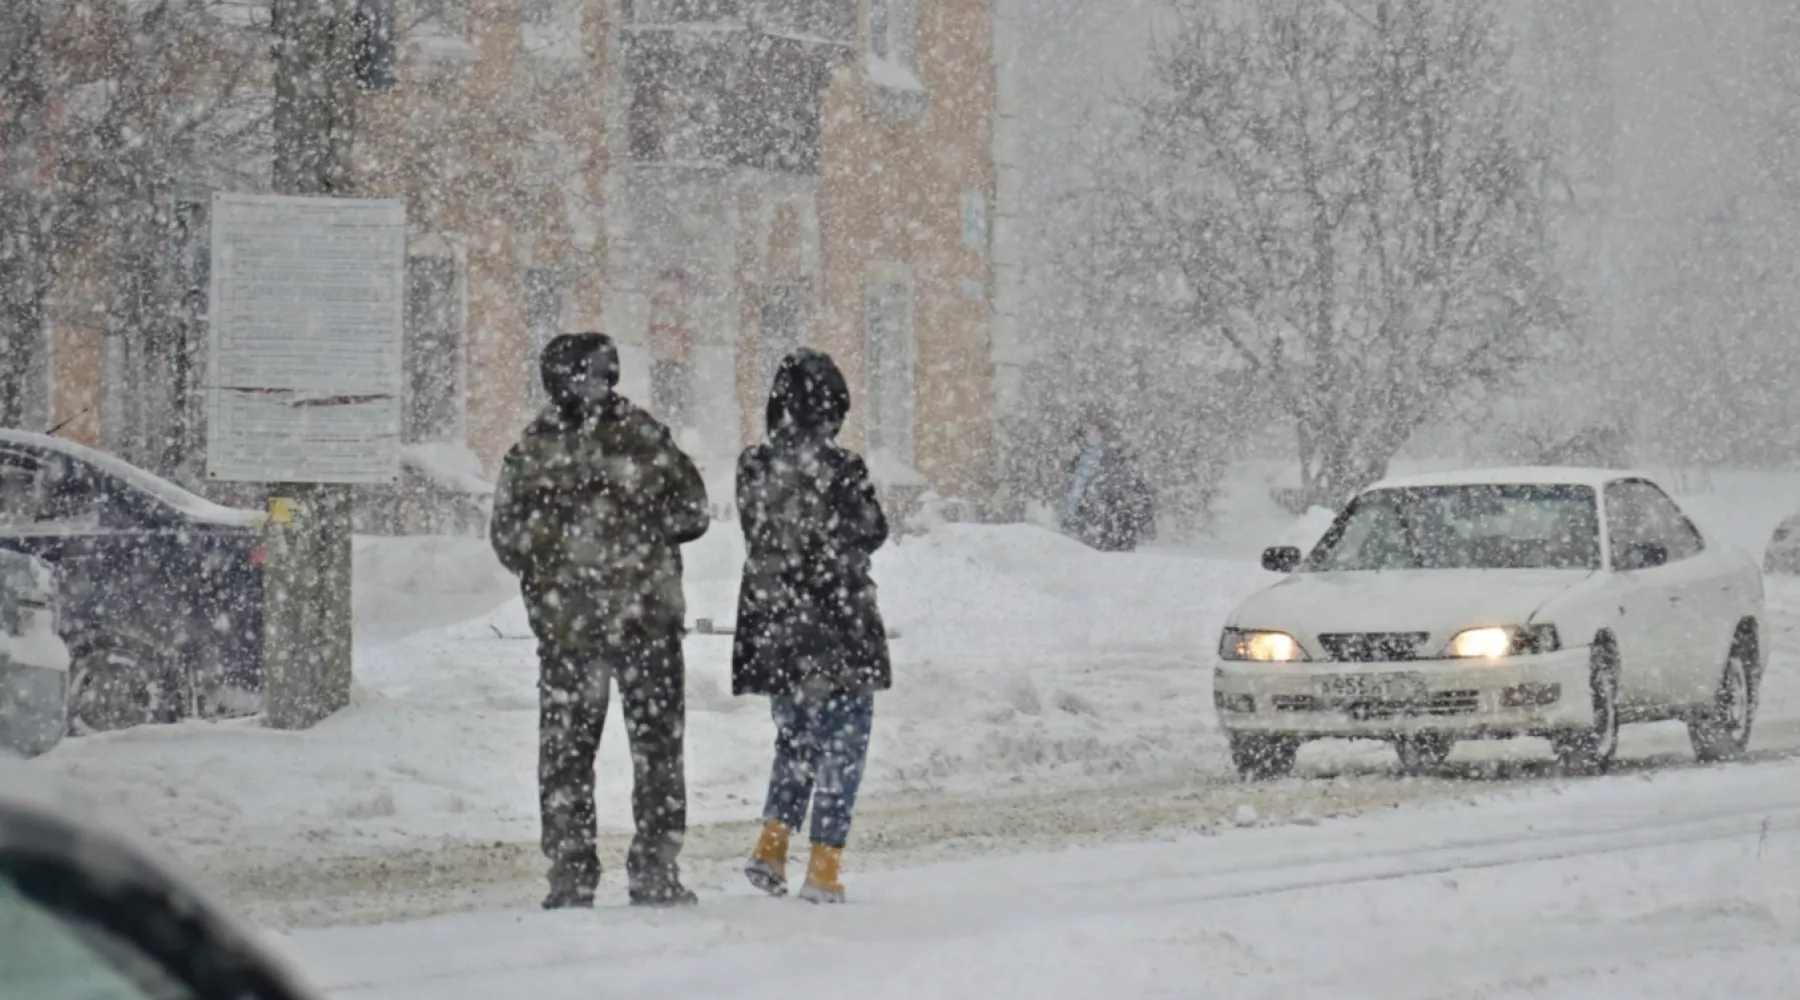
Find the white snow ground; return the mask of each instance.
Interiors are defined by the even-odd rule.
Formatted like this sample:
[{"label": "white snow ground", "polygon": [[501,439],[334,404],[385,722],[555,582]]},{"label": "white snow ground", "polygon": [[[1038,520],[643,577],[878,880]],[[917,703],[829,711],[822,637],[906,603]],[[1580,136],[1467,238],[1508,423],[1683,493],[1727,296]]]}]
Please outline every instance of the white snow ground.
[{"label": "white snow ground", "polygon": [[[1222,619],[1239,597],[1270,580],[1245,555],[1271,536],[1292,540],[1293,522],[1271,511],[1259,483],[1248,479],[1223,504],[1231,518],[1212,547],[1109,557],[1036,528],[951,525],[892,544],[876,558],[883,610],[895,629],[896,689],[880,698],[867,794],[874,800],[909,801],[1228,778],[1211,704],[1210,665]],[[479,540],[430,538],[362,541],[358,548],[358,685],[353,706],[311,731],[285,734],[249,722],[155,727],[68,742],[39,765],[94,793],[197,864],[244,854],[317,856],[451,844],[528,843],[535,839],[535,651],[512,583]],[[688,766],[693,823],[752,818],[759,809],[772,732],[764,700],[729,695],[729,636],[693,636],[688,640]],[[722,524],[686,551],[690,616],[732,620],[742,547],[734,525]],[[1696,502],[1754,546],[1800,498],[1795,483],[1776,481],[1728,484]],[[1800,676],[1780,659],[1765,691],[1762,747],[1800,745]],[[623,739],[607,738],[601,751],[602,822],[626,830],[629,762]],[[1302,773],[1388,770],[1390,753],[1378,746],[1308,748]],[[1800,588],[1774,580],[1778,653],[1785,658]],[[1678,728],[1632,734],[1632,753],[1681,752],[1686,740]],[[1501,755],[1540,753],[1529,743]],[[608,729],[620,737],[616,705]]]},{"label": "white snow ground", "polygon": [[[950,526],[892,547],[878,559],[884,611],[896,630],[897,686],[881,699],[869,792],[946,794],[1089,779],[1174,777],[1198,769],[1221,774],[1220,746],[1213,737],[1208,653],[1229,605],[1261,576],[1240,562],[1167,553],[1112,560],[1039,529]],[[362,579],[374,580],[362,618],[374,628],[414,615],[395,596],[409,587],[437,586],[444,602],[504,601],[474,621],[359,646],[354,706],[310,732],[280,734],[250,722],[146,728],[67,743],[42,765],[106,796],[154,835],[191,854],[253,847],[316,852],[416,845],[433,840],[518,841],[535,838],[536,662],[521,604],[495,581],[483,542],[434,539],[362,544]],[[729,695],[730,636],[695,636],[688,639],[688,764],[694,822],[743,818],[759,810],[773,730],[764,700]],[[690,615],[729,623],[734,616],[740,543],[733,528],[723,525],[688,550]],[[629,763],[624,740],[603,742],[601,788],[628,788]],[[628,826],[626,795],[605,794],[603,819],[621,830]]]},{"label": "white snow ground", "polygon": [[[1790,811],[1800,733],[1800,580],[1769,581],[1775,654],[1758,724],[1758,764],[1693,770],[1680,726],[1630,730],[1625,776],[1551,785],[1533,742],[1460,748],[1451,778],[1400,780],[1385,747],[1339,744],[1308,748],[1296,780],[1246,787],[1230,776],[1211,710],[1208,666],[1221,618],[1241,595],[1267,580],[1251,560],[1265,542],[1299,542],[1304,530],[1269,508],[1256,481],[1243,480],[1224,498],[1221,530],[1191,546],[1124,556],[1101,556],[1038,529],[947,526],[884,550],[876,568],[895,641],[898,687],[878,701],[877,737],[849,875],[859,904],[825,915],[743,894],[736,867],[753,834],[772,733],[761,700],[729,697],[727,636],[689,638],[690,878],[712,904],[696,914],[541,915],[530,910],[542,883],[536,847],[534,661],[512,585],[480,543],[453,539],[362,540],[358,549],[358,687],[354,706],[308,733],[278,733],[247,723],[148,728],[69,743],[32,765],[86,791],[208,876],[253,917],[282,928],[381,923],[380,927],[293,932],[292,945],[338,991],[356,996],[679,995],[689,987],[750,997],[847,976],[858,996],[912,989],[928,995],[1107,995],[1566,996],[1579,989],[1620,996],[1705,995],[1772,995],[1762,983],[1791,979],[1794,961],[1769,942],[1793,926]],[[1712,526],[1757,552],[1778,519],[1800,506],[1795,477],[1717,476],[1689,501]],[[731,620],[739,555],[735,531],[724,525],[687,552],[691,615]],[[610,900],[626,830],[629,768],[615,715],[600,761]],[[1647,847],[1629,838],[1722,810],[1737,838]],[[1533,860],[1550,826],[1603,850],[1572,860]],[[1460,848],[1468,871],[1420,851],[1472,837],[1498,844]],[[1293,887],[1297,870],[1333,884]],[[1324,851],[1331,865],[1293,868]]]},{"label": "white snow ground", "polygon": [[645,914],[612,904],[590,913],[485,912],[382,927],[310,931],[288,936],[284,945],[332,996],[365,998],[756,997],[830,996],[933,998],[1333,997],[1406,998],[1789,997],[1800,971],[1800,764],[1782,763],[1684,771],[1542,789],[1503,800],[1416,808],[1373,817],[1047,854],[1025,854],[858,876],[850,905],[828,909],[756,896],[743,885],[691,912]]}]

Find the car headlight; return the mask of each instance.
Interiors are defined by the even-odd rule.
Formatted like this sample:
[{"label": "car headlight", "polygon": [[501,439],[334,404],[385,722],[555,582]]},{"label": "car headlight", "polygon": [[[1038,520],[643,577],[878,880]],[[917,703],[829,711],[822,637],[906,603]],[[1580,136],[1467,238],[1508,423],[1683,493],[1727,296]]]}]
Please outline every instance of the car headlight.
[{"label": "car headlight", "polygon": [[1444,655],[1449,658],[1474,659],[1500,659],[1513,656],[1549,653],[1560,649],[1560,639],[1554,625],[1536,625],[1532,626],[1494,626],[1469,629],[1457,634],[1449,643]]},{"label": "car headlight", "polygon": [[1225,629],[1221,641],[1220,654],[1225,660],[1276,663],[1282,663],[1308,660],[1308,656],[1297,641],[1291,635],[1282,632],[1232,629]]}]

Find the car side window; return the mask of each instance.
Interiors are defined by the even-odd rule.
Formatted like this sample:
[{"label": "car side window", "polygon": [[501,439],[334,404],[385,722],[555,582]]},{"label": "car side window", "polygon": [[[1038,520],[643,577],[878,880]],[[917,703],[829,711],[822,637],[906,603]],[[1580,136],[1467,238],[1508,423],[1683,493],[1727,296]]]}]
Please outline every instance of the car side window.
[{"label": "car side window", "polygon": [[37,463],[16,455],[0,452],[0,528],[21,527],[34,523],[38,518],[42,504],[40,474]]},{"label": "car side window", "polygon": [[0,451],[0,527],[41,530],[58,528],[97,529],[103,526],[103,516],[108,507],[108,496],[90,469],[80,464],[57,457],[44,458]]},{"label": "car side window", "polygon": [[1669,562],[1679,562],[1699,554],[1704,548],[1703,539],[1692,523],[1672,500],[1654,485],[1640,480],[1610,483],[1606,490],[1608,527],[1615,555],[1634,545],[1651,544],[1662,546],[1667,552]]}]

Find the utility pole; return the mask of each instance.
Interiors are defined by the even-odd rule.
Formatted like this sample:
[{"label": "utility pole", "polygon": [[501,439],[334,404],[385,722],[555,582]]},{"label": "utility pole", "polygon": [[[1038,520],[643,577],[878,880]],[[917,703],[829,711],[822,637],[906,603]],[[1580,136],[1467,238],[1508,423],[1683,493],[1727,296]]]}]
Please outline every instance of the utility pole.
[{"label": "utility pole", "polygon": [[[265,719],[272,728],[306,729],[348,705],[352,678],[352,487],[335,484],[270,484],[270,526],[264,602]],[[284,195],[346,197],[352,193],[351,145],[355,118],[354,42],[350,0],[275,0],[274,130],[274,186]]]}]

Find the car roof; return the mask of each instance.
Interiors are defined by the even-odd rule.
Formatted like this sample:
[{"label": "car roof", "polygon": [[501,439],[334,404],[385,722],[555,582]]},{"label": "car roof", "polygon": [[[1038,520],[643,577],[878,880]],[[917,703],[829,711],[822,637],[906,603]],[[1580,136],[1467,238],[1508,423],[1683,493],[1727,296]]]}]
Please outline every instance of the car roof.
[{"label": "car roof", "polygon": [[145,493],[149,494],[194,521],[251,528],[262,523],[259,512],[228,507],[212,502],[168,480],[117,457],[64,438],[12,429],[0,429],[0,445],[8,444],[41,451],[56,452],[89,464]]},{"label": "car roof", "polygon": [[1636,470],[1579,467],[1520,466],[1487,468],[1421,473],[1387,478],[1370,486],[1369,490],[1383,489],[1491,485],[1553,485],[1586,486],[1597,490],[1620,479],[1645,479],[1654,482],[1653,477]]}]

